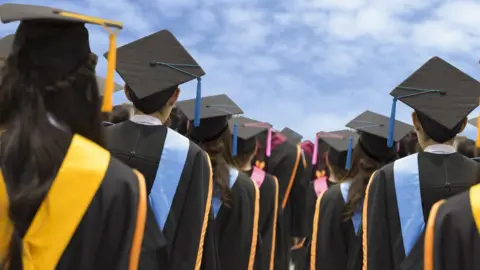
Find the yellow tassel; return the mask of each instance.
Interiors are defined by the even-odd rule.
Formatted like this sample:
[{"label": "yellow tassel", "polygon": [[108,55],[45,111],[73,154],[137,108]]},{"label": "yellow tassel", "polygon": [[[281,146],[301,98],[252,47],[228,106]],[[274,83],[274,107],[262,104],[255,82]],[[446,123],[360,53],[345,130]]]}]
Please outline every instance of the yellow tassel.
[{"label": "yellow tassel", "polygon": [[477,119],[477,133],[476,144],[476,148],[480,148],[480,115]]},{"label": "yellow tassel", "polygon": [[116,32],[110,32],[109,39],[108,63],[107,69],[107,73],[105,81],[105,87],[103,97],[102,112],[111,112],[113,107],[113,103],[114,81],[114,73],[116,65],[116,49],[117,51],[116,42]]}]

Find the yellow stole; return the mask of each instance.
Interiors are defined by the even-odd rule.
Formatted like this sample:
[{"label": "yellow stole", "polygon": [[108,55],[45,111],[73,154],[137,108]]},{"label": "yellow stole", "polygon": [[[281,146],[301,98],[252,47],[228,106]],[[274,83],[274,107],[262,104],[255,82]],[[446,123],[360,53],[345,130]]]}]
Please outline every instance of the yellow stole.
[{"label": "yellow stole", "polygon": [[480,184],[477,184],[470,189],[469,194],[472,211],[472,215],[473,217],[479,233],[480,235]]},{"label": "yellow stole", "polygon": [[[78,135],[74,135],[64,160],[54,181],[44,200],[40,206],[28,230],[23,239],[23,253],[22,257],[24,269],[28,270],[55,269],[62,255],[102,182],[109,164],[110,158],[109,152],[92,142]],[[3,177],[0,172],[0,259],[5,258],[13,230],[8,214],[9,201]]]}]

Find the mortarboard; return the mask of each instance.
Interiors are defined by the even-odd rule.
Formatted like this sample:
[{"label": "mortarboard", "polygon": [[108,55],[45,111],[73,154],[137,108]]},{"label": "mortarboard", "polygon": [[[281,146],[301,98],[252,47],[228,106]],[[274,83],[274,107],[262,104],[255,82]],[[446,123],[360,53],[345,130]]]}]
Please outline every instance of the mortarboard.
[{"label": "mortarboard", "polygon": [[[99,88],[99,95],[103,97],[103,93],[105,85],[105,78],[104,78],[100,76],[96,76],[98,88]],[[114,93],[118,91],[123,90],[123,86],[119,84],[114,82],[114,86],[113,91]]]},{"label": "mortarboard", "polygon": [[[116,32],[124,27],[121,23],[71,12],[60,9],[42,6],[18,4],[7,4],[0,5],[0,18],[3,23],[8,23],[17,21],[21,21],[16,33],[11,52],[16,53],[28,47],[29,52],[43,60],[42,63],[34,63],[40,65],[47,64],[46,68],[59,70],[58,76],[63,75],[64,76],[79,66],[82,62],[86,61],[91,52],[89,46],[88,31],[84,26],[85,23],[91,24],[100,25],[107,29],[109,33],[110,47],[108,61],[107,77],[105,83],[104,97],[102,107],[102,112],[110,112],[112,109],[112,97],[114,85],[114,71],[116,59]],[[109,30],[114,27],[116,30]]]},{"label": "mortarboard", "polygon": [[[328,153],[329,157],[329,161],[338,166],[345,166],[346,169],[349,170],[351,166],[351,153],[357,142],[359,137],[358,133],[348,130],[338,130],[340,131],[324,132],[320,132],[316,134],[318,145],[322,142],[329,146]],[[315,154],[314,161],[317,157]],[[314,149],[314,153],[318,152],[318,149],[316,152]]]},{"label": "mortarboard", "polygon": [[291,129],[287,127],[286,127],[280,132],[286,137],[288,141],[294,144],[296,144],[300,143],[303,137],[303,136]]},{"label": "mortarboard", "polygon": [[388,135],[388,145],[393,146],[394,126],[396,107],[396,101],[400,100],[418,112],[423,114],[435,122],[449,130],[454,129],[472,111],[478,106],[480,91],[480,83],[476,80],[439,57],[433,57],[417,70],[390,93],[394,97],[392,107],[390,121],[390,129]]},{"label": "mortarboard", "polygon": [[[201,142],[214,140],[228,128],[228,121],[233,115],[242,114],[243,112],[234,101],[230,99],[226,94],[204,97],[200,99],[200,106],[198,106],[200,119],[202,119],[202,125],[196,127],[191,125],[190,126],[189,134],[194,141]],[[182,111],[190,122],[195,120],[196,114],[196,99],[191,99],[189,100],[181,101],[176,104],[177,108]]]},{"label": "mortarboard", "polygon": [[[145,98],[164,91],[175,89],[181,84],[197,78],[197,91],[195,115],[194,119],[195,126],[198,126],[200,122],[199,109],[199,104],[201,96],[201,78],[205,73],[195,60],[170,31],[166,30],[162,30],[137,40],[118,48],[117,71],[134,94],[133,99],[140,101]],[[156,103],[148,106],[153,111],[160,109]]]},{"label": "mortarboard", "polygon": [[[360,132],[359,144],[367,155],[374,159],[382,161],[388,160],[394,157],[398,151],[397,147],[389,147],[386,142],[389,135],[389,127],[390,119],[387,117],[367,110],[349,122],[346,126]],[[394,120],[394,127],[393,140],[397,142],[407,135],[414,127],[401,121]]]},{"label": "mortarboard", "polygon": [[264,132],[271,130],[271,125],[248,118],[240,116],[238,117],[234,117],[229,120],[229,128],[233,135],[232,155],[235,156],[239,153],[242,154],[251,152],[255,148],[257,141],[257,135]]},{"label": "mortarboard", "polygon": [[467,121],[470,125],[476,126],[474,127],[479,127],[478,123],[479,119],[479,117],[474,118],[470,119]]}]

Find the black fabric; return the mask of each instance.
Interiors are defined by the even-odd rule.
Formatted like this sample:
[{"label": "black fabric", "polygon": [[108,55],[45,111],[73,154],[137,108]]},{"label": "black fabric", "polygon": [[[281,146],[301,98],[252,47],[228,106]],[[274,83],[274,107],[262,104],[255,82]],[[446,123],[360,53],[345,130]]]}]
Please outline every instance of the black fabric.
[{"label": "black fabric", "polygon": [[[164,226],[161,230],[167,244],[166,248],[169,258],[169,269],[189,270],[195,268],[199,245],[201,237],[209,191],[211,187],[211,170],[205,153],[194,143],[189,142],[189,148],[181,176],[172,203],[169,214]],[[145,177],[148,193],[152,188],[161,159],[167,132],[175,132],[164,126],[155,126],[141,125],[131,121],[127,121],[107,128],[107,145],[112,154],[130,166],[141,172]],[[147,259],[153,255],[148,252],[158,253],[158,247],[153,250],[143,250],[141,257],[142,269],[164,269],[160,267],[166,264],[159,256],[157,261]],[[156,236],[156,228],[146,230],[144,241],[155,239],[161,239]],[[146,226],[159,226],[153,220]],[[215,244],[203,242],[211,248]],[[205,241],[213,239],[205,237]],[[161,246],[160,242],[154,246]],[[165,255],[165,250],[160,252]]]},{"label": "black fabric", "polygon": [[145,114],[151,114],[159,111],[166,105],[168,101],[174,93],[178,86],[175,86],[165,90],[158,92],[152,94],[143,98],[138,98],[134,91],[127,84],[126,90],[127,94],[132,102],[136,108]]},{"label": "black fabric", "polygon": [[446,128],[445,126],[437,122],[429,117],[425,114],[419,111],[415,111],[418,119],[425,133],[436,142],[441,143],[447,142],[456,136],[461,130],[463,122],[466,118],[463,119],[458,123],[451,129]]},{"label": "black fabric", "polygon": [[391,161],[395,158],[397,154],[397,149],[395,144],[392,148],[387,146],[387,139],[365,132],[360,132],[360,136],[359,143],[360,146],[364,152],[366,154],[373,159],[380,162]]},{"label": "black fabric", "polygon": [[[412,262],[421,262],[423,258],[417,257],[422,255],[416,254],[414,249],[406,258],[404,249],[394,181],[393,162],[376,172],[370,183],[368,193],[369,193],[367,209],[367,248],[368,270],[396,269],[404,263],[413,268]],[[466,190],[475,183],[477,174],[478,164],[458,153],[448,154],[434,154],[426,152],[418,153],[419,178],[422,203],[422,209],[425,221],[428,217],[432,206],[437,201],[448,198]],[[418,247],[416,251],[422,251]]]}]

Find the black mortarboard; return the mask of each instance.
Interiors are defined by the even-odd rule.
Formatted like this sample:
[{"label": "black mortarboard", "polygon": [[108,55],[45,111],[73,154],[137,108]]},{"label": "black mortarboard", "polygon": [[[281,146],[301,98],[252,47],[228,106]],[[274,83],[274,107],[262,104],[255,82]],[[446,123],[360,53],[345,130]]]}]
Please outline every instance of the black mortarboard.
[{"label": "black mortarboard", "polygon": [[233,146],[232,153],[234,156],[238,153],[242,154],[249,153],[254,150],[257,142],[257,137],[260,133],[268,131],[271,127],[271,125],[248,118],[240,116],[238,117],[234,117],[229,120],[229,128],[233,135]]},{"label": "black mortarboard", "polygon": [[[102,76],[97,76],[96,79],[97,79],[97,83],[99,90],[99,95],[103,97],[103,94],[105,86],[105,78],[101,77]],[[114,87],[113,91],[114,93],[118,91],[123,90],[123,86],[114,82]]]},{"label": "black mortarboard", "polygon": [[286,127],[280,132],[286,137],[288,141],[294,144],[296,144],[300,143],[303,137],[303,136],[291,129],[287,127]]},{"label": "black mortarboard", "polygon": [[[120,75],[133,93],[131,97],[133,103],[141,102],[148,97],[159,100],[152,95],[169,90],[176,89],[179,85],[197,78],[197,88],[196,107],[201,97],[201,78],[205,73],[195,60],[176,38],[172,33],[167,30],[162,30],[137,40],[118,48],[118,58],[116,70]],[[165,103],[165,100],[157,102],[163,104],[154,104],[150,101],[146,109],[152,112],[161,109]],[[200,118],[198,109],[196,109],[195,126],[198,126]]]},{"label": "black mortarboard", "polygon": [[[389,134],[389,125],[390,119],[387,117],[367,110],[349,122],[346,126],[360,132],[359,143],[363,151],[372,158],[381,161],[387,161],[396,156],[397,151],[397,147],[388,147],[386,142]],[[397,142],[407,135],[414,128],[412,126],[400,121],[395,120],[394,125],[393,141]]]},{"label": "black mortarboard", "polygon": [[[396,101],[400,100],[415,110],[423,115],[425,119],[430,119],[439,124],[447,130],[452,130],[457,128],[464,118],[478,106],[478,101],[480,94],[480,83],[476,80],[439,57],[434,57],[429,60],[409,77],[393,90],[390,94],[394,97],[392,106],[391,117],[391,125],[388,138],[388,145],[393,146],[393,122],[395,119]],[[435,135],[439,129],[431,131],[430,136]]]},{"label": "black mortarboard", "polygon": [[324,132],[320,132],[316,134],[317,143],[324,142],[329,146],[328,153],[329,162],[337,166],[341,167],[345,166],[346,169],[350,169],[351,163],[351,151],[355,146],[358,140],[358,134],[349,130],[338,130],[340,131]]},{"label": "black mortarboard", "polygon": [[[12,47],[12,53],[24,52],[28,49],[28,53],[42,60],[35,63],[39,68],[44,66],[49,70],[58,70],[57,76],[65,76],[87,61],[91,53],[89,44],[88,31],[84,25],[85,23],[101,25],[107,28],[115,28],[118,30],[123,28],[122,24],[118,22],[97,18],[70,12],[61,9],[42,6],[18,4],[7,4],[0,5],[0,18],[3,23],[8,23],[18,21],[22,21],[16,31],[14,43]],[[114,85],[114,71],[116,56],[116,31],[109,31],[110,37],[110,54],[108,58],[108,65],[105,93],[102,107],[102,111],[109,112],[112,110],[112,97]]]},{"label": "black mortarboard", "polygon": [[476,127],[479,127],[479,124],[478,123],[480,119],[480,117],[476,117],[476,118],[469,119],[467,122],[472,125]]},{"label": "black mortarboard", "polygon": [[[233,115],[242,114],[243,112],[234,101],[232,101],[226,94],[204,97],[200,99],[199,113],[200,119],[202,119],[202,125],[197,127],[190,125],[189,132],[190,137],[197,142],[216,140],[228,127],[228,121]],[[179,102],[175,105],[179,108],[191,123],[195,118],[196,112],[196,99],[192,99]]]}]

